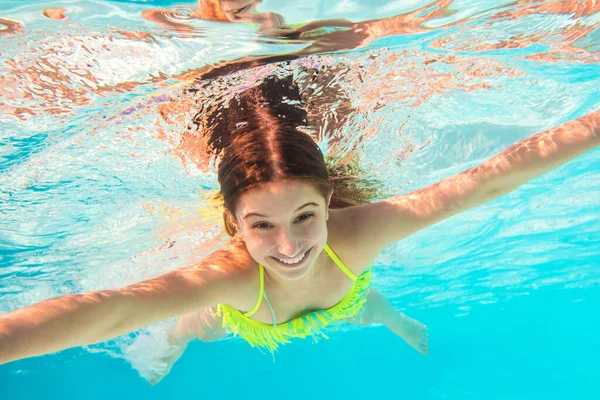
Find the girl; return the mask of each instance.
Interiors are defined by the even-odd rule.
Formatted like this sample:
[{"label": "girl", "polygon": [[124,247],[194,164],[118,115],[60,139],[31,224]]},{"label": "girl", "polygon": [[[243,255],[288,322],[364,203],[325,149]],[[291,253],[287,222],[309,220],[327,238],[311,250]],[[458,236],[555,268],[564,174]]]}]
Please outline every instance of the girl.
[{"label": "girl", "polygon": [[178,357],[193,336],[209,341],[228,332],[236,333],[251,344],[272,351],[291,338],[322,334],[323,328],[337,322],[382,323],[422,353],[427,353],[427,330],[425,326],[397,312],[376,292],[370,290],[372,262],[385,247],[439,221],[492,200],[598,146],[600,142],[600,110],[591,114],[520,141],[484,163],[416,192],[371,203],[366,195],[348,179],[330,174],[322,153],[300,122],[305,121],[305,113],[293,101],[283,104],[277,101],[287,96],[268,87],[279,79],[274,77],[260,87],[250,89],[230,101],[228,111],[208,122],[214,126],[207,141],[208,148],[219,157],[218,177],[224,209],[223,215],[225,228],[231,239],[221,248],[197,263],[155,278],[119,289],[69,295],[52,299],[0,316],[0,363],[103,341],[155,322],[182,315],[171,339],[180,349],[171,362]]}]

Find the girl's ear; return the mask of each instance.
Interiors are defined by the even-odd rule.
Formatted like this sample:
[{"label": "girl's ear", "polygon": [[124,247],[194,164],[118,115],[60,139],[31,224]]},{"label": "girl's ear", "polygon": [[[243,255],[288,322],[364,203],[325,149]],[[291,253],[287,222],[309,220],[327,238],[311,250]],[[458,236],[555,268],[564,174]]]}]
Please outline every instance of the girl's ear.
[{"label": "girl's ear", "polygon": [[227,232],[232,236],[239,232],[239,228],[237,224],[237,221],[234,215],[228,209],[224,209],[223,213],[223,217],[225,226]]}]

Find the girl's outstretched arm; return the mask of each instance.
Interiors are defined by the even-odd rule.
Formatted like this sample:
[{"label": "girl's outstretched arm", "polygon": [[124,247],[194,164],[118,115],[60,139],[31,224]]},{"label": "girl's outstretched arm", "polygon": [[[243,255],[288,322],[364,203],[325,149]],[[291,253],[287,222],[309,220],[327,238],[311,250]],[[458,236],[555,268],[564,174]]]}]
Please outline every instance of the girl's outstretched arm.
[{"label": "girl's outstretched arm", "polygon": [[177,270],[161,276],[117,290],[109,290],[69,295],[47,300],[0,316],[0,364],[24,358],[55,352],[72,347],[97,343],[123,334],[152,323],[164,320],[223,302],[227,302],[236,287],[231,278],[232,260],[235,256],[220,250],[198,264]]},{"label": "girl's outstretched arm", "polygon": [[376,251],[409,235],[458,213],[488,202],[512,191],[527,182],[562,165],[580,155],[600,145],[600,109],[585,116],[527,138],[515,144],[481,164],[430,186],[411,193],[370,204],[347,209],[348,216],[354,226],[361,226],[359,242]]}]

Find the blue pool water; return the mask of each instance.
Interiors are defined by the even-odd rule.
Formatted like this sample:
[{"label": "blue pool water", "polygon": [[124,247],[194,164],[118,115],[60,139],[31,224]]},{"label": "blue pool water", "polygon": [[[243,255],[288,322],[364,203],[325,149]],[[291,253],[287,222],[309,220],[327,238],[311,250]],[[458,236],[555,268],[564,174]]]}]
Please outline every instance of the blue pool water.
[{"label": "blue pool water", "polygon": [[[600,13],[591,2],[451,2],[447,12],[425,20],[417,32],[398,31],[340,52],[321,53],[225,75],[222,81],[194,83],[184,74],[251,54],[282,54],[306,48],[311,43],[261,38],[253,25],[205,22],[180,11],[172,20],[190,27],[186,32],[143,19],[142,10],[195,8],[195,2],[61,1],[31,4],[0,0],[0,20],[18,22],[18,30],[0,21],[0,314],[63,294],[120,287],[184,266],[205,256],[219,240],[220,222],[200,214],[206,195],[216,188],[215,172],[199,163],[182,137],[197,103],[214,105],[271,74],[292,74],[302,82],[304,67],[315,66],[333,72],[353,111],[335,131],[336,143],[324,133],[320,145],[326,151],[357,151],[366,174],[382,182],[382,193],[388,196],[408,193],[480,163],[518,140],[596,110],[600,105]],[[431,355],[422,356],[382,327],[348,327],[331,333],[328,341],[299,340],[280,349],[274,361],[236,338],[212,343],[193,342],[166,378],[154,387],[144,379],[152,374],[153,362],[163,350],[166,322],[108,342],[0,365],[0,398],[97,399],[138,397],[162,399],[167,397],[297,399],[419,398],[434,399],[600,399],[597,377],[600,366],[600,346],[595,342],[600,325],[600,152],[596,149],[495,201],[432,226],[385,250],[375,264],[375,286],[399,309],[429,326]],[[422,8],[426,16],[429,2],[313,0],[300,5],[265,0],[260,8],[282,14],[289,25],[324,18],[346,18],[356,21],[390,17]],[[67,19],[56,20],[42,15],[46,8],[65,8]],[[322,118],[334,127],[336,109]]]}]

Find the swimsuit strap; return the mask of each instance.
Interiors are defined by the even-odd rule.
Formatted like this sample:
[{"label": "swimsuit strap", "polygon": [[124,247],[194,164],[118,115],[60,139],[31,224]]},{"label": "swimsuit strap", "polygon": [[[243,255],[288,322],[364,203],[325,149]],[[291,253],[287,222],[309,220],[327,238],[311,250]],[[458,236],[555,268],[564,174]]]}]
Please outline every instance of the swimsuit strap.
[{"label": "swimsuit strap", "polygon": [[324,250],[336,264],[351,280],[355,282],[357,280],[357,276],[351,271],[349,270],[335,253],[329,246],[328,244],[325,244]]},{"label": "swimsuit strap", "polygon": [[251,311],[248,312],[243,314],[244,316],[249,317],[256,313],[260,307],[264,293],[264,268],[260,263],[259,265],[259,293],[257,301],[254,307]]},{"label": "swimsuit strap", "polygon": [[270,309],[272,316],[273,324],[273,328],[277,328],[277,320],[275,312],[267,296],[266,292],[267,291],[263,292],[264,298],[267,304]]}]

